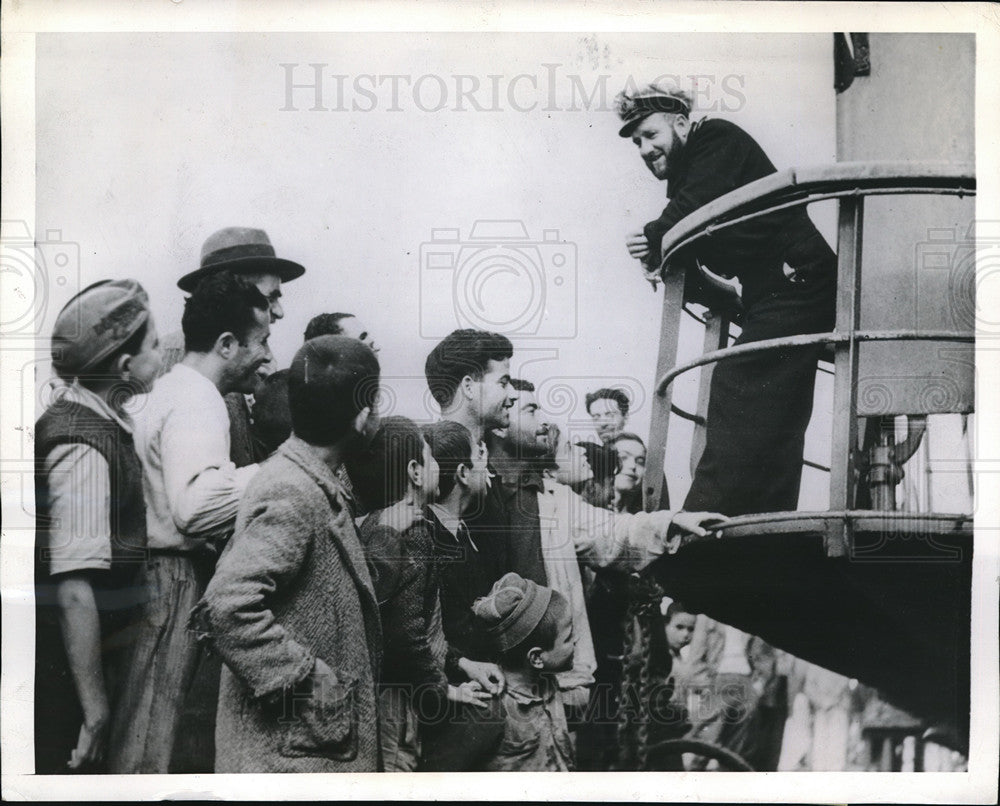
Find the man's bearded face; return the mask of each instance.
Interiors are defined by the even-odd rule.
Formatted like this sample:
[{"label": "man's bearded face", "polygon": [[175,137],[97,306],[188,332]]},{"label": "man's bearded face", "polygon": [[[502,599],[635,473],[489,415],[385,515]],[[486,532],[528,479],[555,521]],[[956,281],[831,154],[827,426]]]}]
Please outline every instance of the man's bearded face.
[{"label": "man's bearded face", "polygon": [[655,113],[645,118],[637,127],[633,133],[632,140],[650,171],[659,179],[665,179],[671,168],[676,164],[684,145],[673,125],[676,116],[665,113]]}]

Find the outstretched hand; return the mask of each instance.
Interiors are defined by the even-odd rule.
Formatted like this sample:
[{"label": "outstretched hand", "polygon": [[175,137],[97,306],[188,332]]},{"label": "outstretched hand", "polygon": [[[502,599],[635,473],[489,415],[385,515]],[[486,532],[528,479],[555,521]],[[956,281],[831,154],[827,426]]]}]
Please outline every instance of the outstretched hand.
[{"label": "outstretched hand", "polygon": [[676,529],[701,537],[707,537],[711,531],[710,527],[716,525],[726,520],[726,516],[713,512],[695,512],[679,511],[674,515],[671,525]]}]

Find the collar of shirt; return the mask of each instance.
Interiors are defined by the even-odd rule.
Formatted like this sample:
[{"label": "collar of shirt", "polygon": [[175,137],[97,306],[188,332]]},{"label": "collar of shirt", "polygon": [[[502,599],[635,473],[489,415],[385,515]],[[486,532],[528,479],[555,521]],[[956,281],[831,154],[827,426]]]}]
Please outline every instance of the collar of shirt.
[{"label": "collar of shirt", "polygon": [[66,388],[65,399],[86,407],[94,411],[98,414],[119,424],[129,434],[133,433],[133,426],[130,418],[126,412],[119,413],[115,411],[97,394],[81,385],[77,380]]},{"label": "collar of shirt", "polygon": [[463,531],[468,542],[474,551],[478,552],[478,548],[471,536],[469,529],[461,518],[457,518],[451,513],[439,504],[435,503],[427,506],[428,511],[433,515],[435,519],[444,531],[453,539],[456,544],[460,543],[459,532]]},{"label": "collar of shirt", "polygon": [[537,691],[533,691],[529,689],[508,685],[507,690],[508,694],[517,702],[522,705],[527,705],[535,703],[542,703],[547,704],[551,702],[555,696],[557,688],[546,674],[539,677]]},{"label": "collar of shirt", "polygon": [[707,117],[703,117],[692,123],[689,132],[688,139],[681,151],[681,158],[676,161],[673,169],[667,174],[667,185],[668,191],[676,186],[682,179],[687,172],[691,141],[696,136],[699,129]]},{"label": "collar of shirt", "polygon": [[220,397],[224,397],[216,385],[207,377],[197,370],[183,363],[179,363],[174,365],[168,373],[162,377],[165,378],[172,375],[180,378],[180,382],[185,385],[196,384],[211,387]]},{"label": "collar of shirt", "polygon": [[500,481],[502,486],[508,497],[513,496],[518,489],[534,490],[536,492],[543,492],[543,476],[540,469],[533,467],[529,467],[520,470],[517,475],[511,478],[500,477]]},{"label": "collar of shirt", "polygon": [[457,540],[459,528],[463,525],[463,521],[438,503],[428,504],[428,509],[434,514],[441,525],[451,536]]}]

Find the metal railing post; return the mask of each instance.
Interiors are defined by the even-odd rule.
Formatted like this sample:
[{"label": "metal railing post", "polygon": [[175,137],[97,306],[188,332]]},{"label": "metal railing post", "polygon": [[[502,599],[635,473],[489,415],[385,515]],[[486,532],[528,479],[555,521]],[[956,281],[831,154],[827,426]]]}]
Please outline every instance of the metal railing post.
[{"label": "metal railing post", "polygon": [[[857,435],[858,431],[857,412],[858,342],[854,335],[859,328],[860,310],[860,292],[863,233],[864,196],[842,198],[840,203],[838,237],[838,269],[836,331],[850,336],[847,342],[836,345],[830,487],[830,510],[845,511],[853,508],[855,498]],[[827,556],[845,556],[849,550],[852,529],[849,518],[842,523],[831,524],[824,539]]]},{"label": "metal railing post", "polygon": [[[652,397],[653,404],[647,450],[647,464],[644,489],[644,507],[648,512],[657,508],[661,499],[662,488],[665,482],[664,468],[673,392],[671,385]],[[685,275],[683,268],[678,267],[662,272],[664,292],[660,331],[660,339],[655,379],[658,379],[672,368],[677,360],[679,333],[684,301]]]},{"label": "metal railing post", "polygon": [[[705,447],[707,435],[706,426],[712,376],[716,365],[712,363],[702,367],[700,376],[696,416],[703,418],[701,423],[696,422],[693,434],[690,461],[690,469],[693,477]],[[710,310],[705,313],[705,329],[703,354],[728,347],[729,321],[725,315]]]}]

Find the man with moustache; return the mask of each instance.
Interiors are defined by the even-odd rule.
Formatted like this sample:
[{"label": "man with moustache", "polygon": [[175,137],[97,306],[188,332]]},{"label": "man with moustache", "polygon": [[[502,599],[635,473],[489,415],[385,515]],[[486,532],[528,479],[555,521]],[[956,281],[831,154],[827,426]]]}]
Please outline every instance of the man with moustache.
[{"label": "man with moustache", "polygon": [[548,453],[547,427],[540,419],[534,384],[518,378],[511,378],[510,387],[517,393],[506,434],[502,437],[492,434],[488,440],[491,460],[499,475],[500,489],[508,515],[508,559],[510,568],[524,578],[543,586],[548,585],[542,554],[539,521],[538,496],[543,490],[542,472],[544,465],[542,458]]},{"label": "man with moustache", "polygon": [[[797,506],[805,430],[811,414],[816,366],[822,347],[810,346],[773,350],[717,363],[713,372],[707,422],[706,445],[684,504],[684,510],[716,510],[732,516],[758,512],[794,510]],[[670,201],[659,217],[627,236],[626,245],[630,255],[641,262],[648,278],[658,277],[662,237],[684,217],[730,191],[774,173],[775,167],[752,137],[735,124],[719,119],[691,120],[691,97],[679,90],[650,85],[632,94],[623,93],[618,96],[618,111],[623,123],[619,135],[631,139],[654,177],[666,181]],[[695,259],[717,274],[738,278],[742,287],[742,332],[735,344],[830,330],[834,324],[837,258],[801,206],[783,209],[718,231],[696,243],[683,259],[687,266]],[[687,295],[698,302],[697,273],[690,271]]]}]

